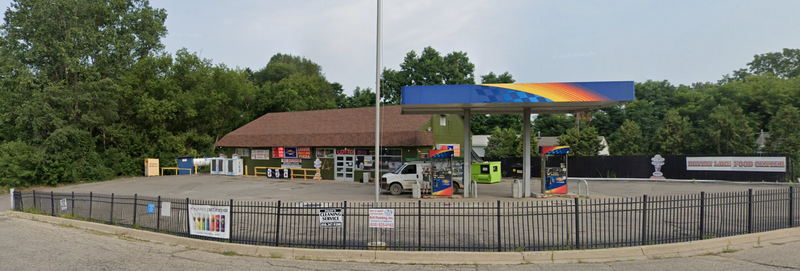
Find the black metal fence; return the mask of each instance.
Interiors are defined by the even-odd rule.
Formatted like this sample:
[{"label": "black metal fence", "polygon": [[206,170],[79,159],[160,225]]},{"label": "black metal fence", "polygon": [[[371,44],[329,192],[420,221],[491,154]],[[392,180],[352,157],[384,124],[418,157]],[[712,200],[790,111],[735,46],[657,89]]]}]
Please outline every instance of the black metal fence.
[{"label": "black metal fence", "polygon": [[[138,196],[104,195],[92,193],[61,193],[34,191],[14,192],[14,210],[69,217],[150,230],[190,237],[247,244],[314,248],[367,249],[375,245],[392,250],[501,251],[523,251],[602,248],[679,242],[765,231],[797,226],[800,221],[800,205],[796,188],[753,190],[724,193],[702,193],[683,195],[596,199],[560,199],[525,201],[455,202],[291,202],[263,202],[224,200],[200,200]],[[190,235],[187,208],[189,204],[230,206],[230,239],[217,239]],[[375,229],[368,226],[369,209],[394,209],[394,229]],[[340,228],[320,228],[319,212],[320,208],[341,208],[344,222]],[[168,216],[160,210],[167,202],[171,205]]]}]

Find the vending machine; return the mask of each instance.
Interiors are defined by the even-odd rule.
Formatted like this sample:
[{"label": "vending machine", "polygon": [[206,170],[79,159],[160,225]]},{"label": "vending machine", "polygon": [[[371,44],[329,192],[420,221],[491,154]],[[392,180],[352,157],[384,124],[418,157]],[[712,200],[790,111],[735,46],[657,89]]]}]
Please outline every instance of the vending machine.
[{"label": "vending machine", "polygon": [[568,154],[570,150],[570,146],[540,146],[541,163],[542,189],[542,194],[567,194],[568,164]]},{"label": "vending machine", "polygon": [[443,149],[441,150],[429,150],[429,157],[431,164],[430,172],[428,173],[431,181],[431,196],[453,196],[453,163],[454,149]]}]

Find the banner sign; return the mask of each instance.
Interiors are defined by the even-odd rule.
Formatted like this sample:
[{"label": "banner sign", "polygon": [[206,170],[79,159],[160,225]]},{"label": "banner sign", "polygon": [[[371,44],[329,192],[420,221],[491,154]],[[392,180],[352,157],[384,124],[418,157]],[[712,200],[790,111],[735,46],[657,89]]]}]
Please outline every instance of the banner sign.
[{"label": "banner sign", "polygon": [[319,222],[321,228],[341,228],[344,222],[343,217],[342,208],[329,208],[327,209],[319,209]]},{"label": "banner sign", "polygon": [[274,147],[276,148],[272,148],[272,157],[275,158],[283,158],[284,156],[284,148],[282,147]]},{"label": "banner sign", "polygon": [[370,228],[386,228],[393,229],[395,225],[394,214],[394,209],[369,209],[369,219],[368,223]]},{"label": "banner sign", "polygon": [[162,202],[161,205],[161,216],[167,216],[167,217],[171,216],[171,202]]},{"label": "banner sign", "polygon": [[297,148],[293,147],[285,147],[284,150],[284,156],[282,157],[289,158],[298,158]]},{"label": "banner sign", "polygon": [[686,157],[686,171],[735,171],[758,172],[786,172],[786,157]]},{"label": "banner sign", "polygon": [[251,152],[251,159],[256,160],[269,160],[269,150],[267,149],[252,149]]},{"label": "banner sign", "polygon": [[189,210],[190,234],[195,235],[225,239],[230,239],[230,225],[228,225],[230,216],[230,206],[195,205],[189,204]]},{"label": "banner sign", "polygon": [[302,159],[310,159],[311,157],[311,148],[309,147],[298,147],[297,149],[298,157]]}]

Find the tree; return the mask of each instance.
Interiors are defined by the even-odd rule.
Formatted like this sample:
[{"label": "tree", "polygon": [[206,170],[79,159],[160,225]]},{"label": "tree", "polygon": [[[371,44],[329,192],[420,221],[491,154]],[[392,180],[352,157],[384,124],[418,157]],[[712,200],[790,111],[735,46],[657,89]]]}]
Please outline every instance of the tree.
[{"label": "tree", "polygon": [[346,98],[343,108],[355,108],[362,107],[375,106],[375,93],[369,88],[363,89],[356,87],[357,88],[353,91],[353,95]]},{"label": "tree", "polygon": [[800,76],[800,49],[793,49],[785,48],[780,52],[772,52],[763,54],[755,55],[753,60],[747,64],[747,69],[741,69],[734,72],[734,79],[738,79],[741,80],[750,75],[771,75],[780,78],[791,78]]},{"label": "tree", "polygon": [[[518,132],[512,129],[496,127],[492,132],[487,145],[485,156],[491,158],[497,158],[522,157],[523,147],[521,138],[518,133]],[[535,137],[531,136],[531,156],[535,156],[537,151],[537,143]]]},{"label": "tree", "polygon": [[63,81],[70,84],[88,79],[117,76],[139,60],[163,49],[160,39],[166,34],[165,20],[166,12],[162,9],[152,8],[146,0],[97,1],[87,0],[15,0],[5,14],[5,22],[0,28],[4,34],[3,38],[10,53],[29,66],[41,76],[55,82]]},{"label": "tree", "polygon": [[692,144],[696,143],[692,132],[692,126],[690,120],[686,117],[681,117],[677,110],[669,110],[666,114],[662,124],[658,129],[652,140],[655,147],[654,152],[660,154],[688,154],[693,148]]},{"label": "tree", "polygon": [[794,159],[794,161],[800,161],[800,120],[800,111],[797,107],[791,106],[783,106],[771,120],[768,125],[769,129],[769,137],[767,141],[767,146],[766,150],[773,153],[786,153],[791,155]]},{"label": "tree", "polygon": [[[517,114],[473,114],[471,118],[471,130],[473,134],[483,135],[491,133],[496,128],[510,128],[516,131],[521,131],[522,127],[522,120],[521,115]],[[507,72],[499,75],[499,76],[491,72],[489,74],[481,76],[482,83],[486,84],[491,83],[515,83],[512,75]]]},{"label": "tree", "polygon": [[541,136],[559,136],[565,133],[569,129],[575,127],[575,120],[571,117],[564,114],[539,114],[534,121],[534,130],[538,131]]},{"label": "tree", "polygon": [[567,129],[565,134],[558,137],[559,143],[561,145],[567,145],[571,147],[570,153],[571,155],[580,156],[595,156],[602,149],[601,142],[598,135],[596,127],[585,126],[584,127]]},{"label": "tree", "polygon": [[440,53],[431,47],[425,47],[420,55],[413,50],[406,54],[404,60],[400,65],[400,70],[384,69],[382,74],[381,83],[382,102],[388,104],[399,104],[401,96],[401,86],[418,85],[468,84],[474,84],[474,64],[471,63],[466,53],[462,52],[452,52],[442,57]]},{"label": "tree", "polygon": [[611,138],[610,147],[612,153],[616,155],[635,155],[644,154],[644,138],[642,134],[641,129],[637,123],[631,120],[625,120],[624,122]]},{"label": "tree", "polygon": [[711,152],[717,154],[725,154],[750,153],[754,151],[755,143],[755,132],[751,127],[749,120],[740,107],[733,105],[719,105],[713,108],[705,125],[705,139],[709,144]]}]

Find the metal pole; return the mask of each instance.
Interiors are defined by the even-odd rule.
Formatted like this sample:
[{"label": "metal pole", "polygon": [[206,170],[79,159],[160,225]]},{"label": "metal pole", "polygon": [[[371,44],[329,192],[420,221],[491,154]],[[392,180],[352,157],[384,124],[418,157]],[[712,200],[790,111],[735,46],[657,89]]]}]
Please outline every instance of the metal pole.
[{"label": "metal pole", "polygon": [[531,197],[531,177],[530,179],[531,171],[531,147],[530,143],[531,131],[530,123],[531,109],[529,108],[524,108],[523,115],[523,154],[523,163],[524,197]]},{"label": "metal pole", "polygon": [[462,154],[463,156],[463,171],[462,182],[464,190],[464,198],[470,197],[469,191],[476,188],[472,187],[471,176],[471,154],[472,150],[471,141],[471,109],[464,109],[463,134],[464,142],[464,146]]},{"label": "metal pole", "polygon": [[380,182],[381,178],[380,173],[380,130],[381,125],[380,116],[380,106],[381,94],[380,90],[381,80],[381,16],[381,0],[377,0],[377,14],[376,37],[376,85],[375,89],[376,93],[375,106],[375,155],[374,168],[375,174],[374,178],[375,190],[375,201],[378,202],[380,197]]}]

